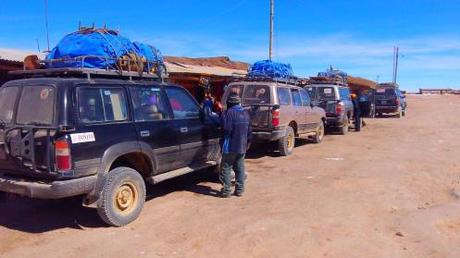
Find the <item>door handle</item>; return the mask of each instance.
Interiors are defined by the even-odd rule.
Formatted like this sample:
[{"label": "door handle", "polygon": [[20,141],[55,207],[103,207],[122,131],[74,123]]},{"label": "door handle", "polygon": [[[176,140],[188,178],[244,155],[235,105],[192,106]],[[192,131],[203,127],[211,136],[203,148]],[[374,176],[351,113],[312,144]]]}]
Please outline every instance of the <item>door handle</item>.
[{"label": "door handle", "polygon": [[188,132],[188,128],[186,127],[181,127],[180,130],[181,133],[187,133]]}]

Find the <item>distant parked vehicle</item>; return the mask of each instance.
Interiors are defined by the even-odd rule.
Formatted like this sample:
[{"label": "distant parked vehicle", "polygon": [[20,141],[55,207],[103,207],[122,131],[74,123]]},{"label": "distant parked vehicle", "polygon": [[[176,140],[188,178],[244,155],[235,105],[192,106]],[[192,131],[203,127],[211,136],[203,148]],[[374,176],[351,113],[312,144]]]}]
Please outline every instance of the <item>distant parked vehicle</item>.
[{"label": "distant parked vehicle", "polygon": [[329,128],[338,129],[340,134],[344,135],[348,132],[353,113],[353,104],[351,100],[349,87],[345,85],[341,85],[325,82],[324,84],[319,82],[314,82],[314,83],[305,87],[309,94],[314,105],[323,108],[326,113],[327,125]]},{"label": "distant parked vehicle", "polygon": [[232,92],[237,93],[242,99],[242,103],[243,107],[247,108],[251,116],[251,121],[253,129],[253,135],[256,141],[261,141],[270,142],[277,141],[281,155],[286,156],[291,154],[295,145],[295,137],[309,137],[316,143],[320,143],[324,136],[324,128],[326,120],[325,111],[321,108],[314,106],[307,92],[303,89],[292,82],[269,79],[256,79],[244,78],[228,85],[223,97],[223,103],[226,103],[227,96]]},{"label": "distant parked vehicle", "polygon": [[376,112],[377,116],[381,116],[383,114],[390,114],[395,115],[399,118],[405,116],[407,108],[407,104],[405,100],[405,95],[403,95],[399,89],[397,84],[387,83],[378,84],[375,95],[376,101]]}]

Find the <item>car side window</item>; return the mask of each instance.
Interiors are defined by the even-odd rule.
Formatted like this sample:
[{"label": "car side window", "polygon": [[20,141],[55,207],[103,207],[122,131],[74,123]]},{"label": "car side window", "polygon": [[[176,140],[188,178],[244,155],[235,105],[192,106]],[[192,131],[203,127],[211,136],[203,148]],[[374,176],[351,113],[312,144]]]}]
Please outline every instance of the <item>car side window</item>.
[{"label": "car side window", "polygon": [[302,106],[302,102],[299,90],[297,89],[291,89],[291,93],[294,107],[295,106]]},{"label": "car side window", "polygon": [[175,119],[192,118],[198,118],[200,113],[200,107],[186,90],[178,87],[166,87],[166,91]]},{"label": "car side window", "polygon": [[134,117],[135,121],[152,121],[169,119],[169,114],[167,106],[167,100],[164,99],[162,92],[159,87],[131,87],[130,89],[133,106],[134,113]]},{"label": "car side window", "polygon": [[302,101],[303,106],[310,106],[311,104],[311,99],[309,95],[306,91],[302,90],[300,90],[300,94]]},{"label": "car side window", "polygon": [[346,88],[339,88],[339,93],[341,101],[342,100],[350,100],[350,93],[348,89]]},{"label": "car side window", "polygon": [[84,123],[112,122],[117,121],[124,121],[128,119],[128,111],[125,92],[123,88],[80,88],[78,91],[78,106],[80,118],[80,121]]},{"label": "car side window", "polygon": [[278,98],[280,106],[281,105],[290,105],[291,103],[291,97],[290,90],[287,88],[278,87],[277,90]]},{"label": "car side window", "polygon": [[316,87],[310,87],[306,88],[307,93],[308,92],[310,99],[315,99],[316,97]]}]

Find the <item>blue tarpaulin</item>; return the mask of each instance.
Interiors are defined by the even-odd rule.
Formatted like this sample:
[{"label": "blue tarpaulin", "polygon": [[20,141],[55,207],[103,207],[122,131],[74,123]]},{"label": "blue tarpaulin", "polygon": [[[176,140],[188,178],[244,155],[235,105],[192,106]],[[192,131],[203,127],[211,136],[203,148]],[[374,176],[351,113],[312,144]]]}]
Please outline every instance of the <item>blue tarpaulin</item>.
[{"label": "blue tarpaulin", "polygon": [[289,64],[285,64],[271,61],[272,60],[263,60],[257,62],[252,65],[248,74],[249,76],[256,77],[267,77],[274,78],[289,79],[293,77],[293,72],[292,68]]},{"label": "blue tarpaulin", "polygon": [[[150,69],[157,62],[163,63],[163,59],[161,53],[155,48],[149,45],[137,42],[132,42],[127,38],[122,36],[116,31],[104,29],[85,29],[66,35],[46,57],[45,61],[47,68],[75,67],[96,68],[103,68],[116,69],[117,60],[123,56],[130,55],[145,59],[147,62],[145,69]],[[86,57],[83,61],[81,57]]]}]

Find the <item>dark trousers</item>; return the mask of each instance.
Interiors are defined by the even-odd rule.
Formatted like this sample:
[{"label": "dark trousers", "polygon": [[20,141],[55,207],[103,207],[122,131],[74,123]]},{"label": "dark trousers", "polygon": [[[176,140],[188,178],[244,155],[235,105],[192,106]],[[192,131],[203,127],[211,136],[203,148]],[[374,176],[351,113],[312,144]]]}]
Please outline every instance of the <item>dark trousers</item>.
[{"label": "dark trousers", "polygon": [[245,164],[244,160],[245,158],[245,154],[233,153],[224,153],[222,156],[222,169],[220,175],[220,180],[223,186],[222,193],[231,193],[232,169],[235,173],[235,191],[240,193],[244,193],[244,182],[246,178],[245,171]]}]

